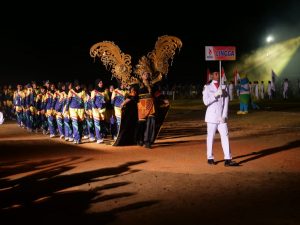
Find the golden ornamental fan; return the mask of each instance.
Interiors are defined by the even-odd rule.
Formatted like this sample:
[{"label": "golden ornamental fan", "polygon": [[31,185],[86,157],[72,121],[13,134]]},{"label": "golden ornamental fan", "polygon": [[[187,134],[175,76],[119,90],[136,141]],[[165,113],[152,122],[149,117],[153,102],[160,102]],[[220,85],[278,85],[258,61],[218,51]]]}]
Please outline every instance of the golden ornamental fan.
[{"label": "golden ornamental fan", "polygon": [[174,36],[165,35],[158,38],[154,50],[148,53],[147,56],[142,56],[138,63],[135,67],[134,74],[132,74],[131,57],[129,54],[122,53],[119,47],[114,43],[109,41],[105,41],[94,44],[90,49],[90,56],[94,58],[99,57],[102,62],[108,71],[110,69],[114,77],[119,81],[128,84],[142,82],[142,77],[143,72],[148,72],[150,76],[151,83],[153,84],[161,80],[163,76],[167,75],[169,66],[169,62],[171,59],[171,66],[176,50],[182,48],[182,43],[180,39]]},{"label": "golden ornamental fan", "polygon": [[[170,36],[167,35],[159,37],[155,45],[155,49],[151,52],[147,54],[148,58],[149,58],[153,65],[153,69],[154,73],[152,73],[152,76],[155,76],[156,74],[167,75],[169,67],[169,60],[171,60],[171,66],[176,50],[177,49],[181,50],[182,44],[182,43],[180,39],[174,36]],[[152,77],[153,80],[157,77]]]},{"label": "golden ornamental fan", "polygon": [[131,56],[127,54],[121,52],[121,51],[117,45],[112,42],[108,41],[104,41],[94,44],[90,49],[90,56],[94,58],[99,57],[102,62],[106,68],[106,69],[111,71],[114,77],[119,81],[123,83],[130,83],[134,81],[133,77],[131,75],[132,70],[131,61]]}]

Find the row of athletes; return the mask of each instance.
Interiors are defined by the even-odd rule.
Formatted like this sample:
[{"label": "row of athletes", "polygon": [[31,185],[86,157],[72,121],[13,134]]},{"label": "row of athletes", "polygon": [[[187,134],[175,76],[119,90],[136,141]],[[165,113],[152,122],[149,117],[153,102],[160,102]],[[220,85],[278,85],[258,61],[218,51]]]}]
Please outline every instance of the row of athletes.
[{"label": "row of athletes", "polygon": [[122,83],[116,90],[112,84],[109,88],[104,87],[104,82],[100,79],[95,80],[95,88],[88,90],[85,85],[81,85],[77,80],[72,83],[59,83],[56,85],[47,81],[42,86],[38,87],[35,82],[28,84],[23,87],[20,83],[13,95],[13,108],[17,118],[18,126],[26,128],[29,132],[37,131],[41,131],[45,134],[50,134],[51,138],[58,136],[62,139],[73,142],[77,144],[81,143],[82,139],[88,139],[92,142],[96,141],[99,144],[104,142],[104,138],[111,134],[111,139],[116,139],[120,125],[122,104],[128,91]]}]

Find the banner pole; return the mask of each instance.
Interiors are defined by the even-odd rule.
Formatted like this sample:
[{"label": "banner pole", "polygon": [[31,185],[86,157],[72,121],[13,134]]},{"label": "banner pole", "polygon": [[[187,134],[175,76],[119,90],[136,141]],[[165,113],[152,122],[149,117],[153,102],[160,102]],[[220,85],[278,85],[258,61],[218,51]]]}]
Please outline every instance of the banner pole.
[{"label": "banner pole", "polygon": [[219,77],[220,81],[219,84],[222,85],[222,81],[221,74],[222,76],[221,71],[221,60],[219,60]]}]

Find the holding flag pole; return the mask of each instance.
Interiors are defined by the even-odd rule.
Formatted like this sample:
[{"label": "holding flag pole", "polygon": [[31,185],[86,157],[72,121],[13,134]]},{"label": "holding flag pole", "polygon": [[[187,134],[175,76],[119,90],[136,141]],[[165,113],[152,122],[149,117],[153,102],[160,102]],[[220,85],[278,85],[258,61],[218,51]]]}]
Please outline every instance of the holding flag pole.
[{"label": "holding flag pole", "polygon": [[219,60],[219,76],[220,80],[219,84],[223,85],[221,84],[223,84],[222,81],[222,71],[221,60]]},{"label": "holding flag pole", "polygon": [[219,60],[219,72],[213,72],[213,79],[211,83],[204,86],[203,93],[203,102],[206,107],[207,105],[205,116],[205,121],[207,124],[207,136],[206,140],[207,154],[207,163],[210,165],[214,165],[217,163],[214,161],[213,148],[213,142],[217,129],[220,134],[224,156],[224,166],[236,166],[240,165],[236,162],[232,161],[230,150],[228,134],[227,117],[228,119],[228,107],[229,103],[228,88],[226,87],[222,87],[222,64],[221,60],[235,60],[235,48],[231,47],[227,47],[221,46],[217,47],[211,46],[206,46],[206,60]]}]

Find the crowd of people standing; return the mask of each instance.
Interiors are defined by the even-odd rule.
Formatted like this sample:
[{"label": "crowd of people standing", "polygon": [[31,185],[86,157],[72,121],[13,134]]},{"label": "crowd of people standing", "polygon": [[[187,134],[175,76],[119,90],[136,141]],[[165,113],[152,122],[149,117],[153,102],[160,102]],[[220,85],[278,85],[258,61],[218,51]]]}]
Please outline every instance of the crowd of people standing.
[{"label": "crowd of people standing", "polygon": [[96,141],[98,144],[103,143],[105,137],[110,136],[112,140],[116,138],[120,123],[120,115],[121,105],[127,93],[127,89],[121,84],[116,88],[112,85],[106,87],[101,79],[97,79],[94,86],[82,84],[78,81],[63,83],[64,82],[52,83],[45,80],[40,86],[34,81],[25,85],[17,84],[15,90],[11,85],[3,87],[0,100],[4,118],[15,120],[17,121],[18,126],[22,127],[30,132],[41,132],[50,136],[50,138],[59,137],[67,141],[77,144],[81,143],[82,139],[87,139],[92,142]]}]

